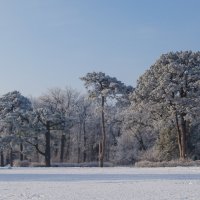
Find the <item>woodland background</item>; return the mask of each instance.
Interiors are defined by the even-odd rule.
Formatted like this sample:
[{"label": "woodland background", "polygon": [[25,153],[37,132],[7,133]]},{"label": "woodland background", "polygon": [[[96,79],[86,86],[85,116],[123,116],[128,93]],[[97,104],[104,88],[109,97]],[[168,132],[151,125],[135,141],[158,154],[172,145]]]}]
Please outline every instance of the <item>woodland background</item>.
[{"label": "woodland background", "polygon": [[72,88],[54,88],[50,89],[44,94],[36,98],[32,97],[30,98],[23,96],[19,91],[12,91],[0,97],[0,142],[1,166],[9,165],[22,166],[52,166],[68,164],[76,166],[80,164],[105,166],[112,165],[132,165],[136,163],[149,162],[162,163],[177,160],[198,160],[200,156],[200,59],[200,52],[184,51],[186,52],[171,52],[163,55],[138,79],[136,87],[127,86],[117,79],[102,72],[91,72],[80,78],[87,89],[87,94],[82,94]]}]

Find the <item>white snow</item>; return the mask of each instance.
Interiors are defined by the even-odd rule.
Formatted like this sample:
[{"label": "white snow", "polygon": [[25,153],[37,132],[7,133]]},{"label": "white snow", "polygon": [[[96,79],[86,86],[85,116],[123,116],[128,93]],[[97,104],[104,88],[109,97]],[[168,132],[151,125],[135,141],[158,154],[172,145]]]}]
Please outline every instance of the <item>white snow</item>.
[{"label": "white snow", "polygon": [[0,200],[200,200],[200,168],[196,167],[156,168],[139,168],[117,167],[115,168],[11,168],[13,169],[0,168]]}]

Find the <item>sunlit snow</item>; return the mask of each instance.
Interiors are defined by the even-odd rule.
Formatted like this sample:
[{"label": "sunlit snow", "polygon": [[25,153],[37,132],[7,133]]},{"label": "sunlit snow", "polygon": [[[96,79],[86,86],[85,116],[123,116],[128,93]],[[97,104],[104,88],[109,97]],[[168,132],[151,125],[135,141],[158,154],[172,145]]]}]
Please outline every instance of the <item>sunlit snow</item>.
[{"label": "sunlit snow", "polygon": [[200,195],[200,168],[196,167],[185,168],[181,167],[173,168],[122,168],[117,167],[115,168],[39,168],[11,168],[13,169],[0,168],[0,200],[29,200],[27,199],[36,200],[114,200],[163,200],[161,199],[170,200],[182,200],[186,199],[191,200],[198,200]]}]

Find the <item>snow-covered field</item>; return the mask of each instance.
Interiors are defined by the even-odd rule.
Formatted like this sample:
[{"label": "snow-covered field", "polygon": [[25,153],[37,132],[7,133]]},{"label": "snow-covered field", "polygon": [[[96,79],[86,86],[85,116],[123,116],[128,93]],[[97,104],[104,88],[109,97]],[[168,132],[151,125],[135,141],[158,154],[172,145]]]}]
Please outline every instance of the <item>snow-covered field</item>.
[{"label": "snow-covered field", "polygon": [[114,168],[37,168],[14,168],[12,169],[0,168],[0,200],[200,200],[200,168],[196,167],[185,168],[181,167],[171,168],[121,168],[118,167]]}]

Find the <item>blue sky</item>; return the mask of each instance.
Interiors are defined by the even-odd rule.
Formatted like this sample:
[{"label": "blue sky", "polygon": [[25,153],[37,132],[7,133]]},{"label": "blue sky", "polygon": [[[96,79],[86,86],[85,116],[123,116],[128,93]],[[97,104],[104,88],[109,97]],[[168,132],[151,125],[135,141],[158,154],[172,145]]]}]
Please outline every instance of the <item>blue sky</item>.
[{"label": "blue sky", "polygon": [[79,78],[88,72],[97,71],[102,71],[111,76],[114,76],[126,84],[135,86],[137,78],[157,60],[162,53],[166,53],[170,51],[189,50],[198,51],[200,44],[200,11],[200,0],[0,0],[0,94],[15,90],[19,90],[25,95],[39,96],[41,94],[46,92],[48,88],[70,86],[81,91],[83,90],[83,85]]}]

